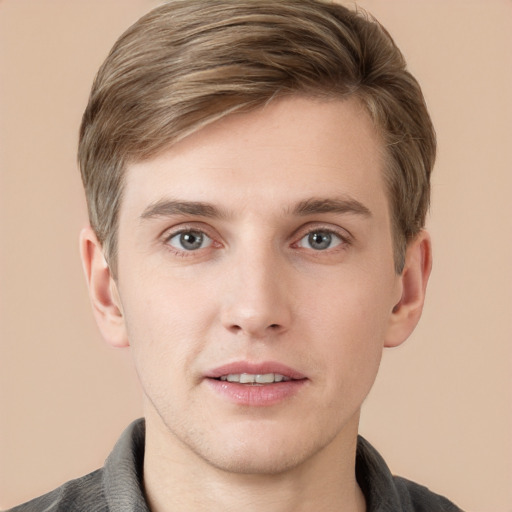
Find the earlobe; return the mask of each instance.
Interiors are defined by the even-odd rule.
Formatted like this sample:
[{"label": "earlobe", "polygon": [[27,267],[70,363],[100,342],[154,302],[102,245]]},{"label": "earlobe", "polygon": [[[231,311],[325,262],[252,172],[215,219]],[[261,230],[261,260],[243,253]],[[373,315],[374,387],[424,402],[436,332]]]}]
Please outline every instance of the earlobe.
[{"label": "earlobe", "polygon": [[390,317],[388,330],[384,346],[389,347],[396,347],[405,341],[414,330],[421,316],[425,299],[426,289],[432,266],[432,253],[430,235],[423,229],[408,245],[407,249],[404,269],[400,277],[402,293],[400,300],[393,308]]},{"label": "earlobe", "polygon": [[88,286],[93,312],[99,328],[105,340],[111,345],[117,347],[125,347],[129,345],[126,333],[126,328],[120,299],[116,285],[104,256],[102,247],[91,227],[85,227],[80,234],[80,249],[83,267]]}]

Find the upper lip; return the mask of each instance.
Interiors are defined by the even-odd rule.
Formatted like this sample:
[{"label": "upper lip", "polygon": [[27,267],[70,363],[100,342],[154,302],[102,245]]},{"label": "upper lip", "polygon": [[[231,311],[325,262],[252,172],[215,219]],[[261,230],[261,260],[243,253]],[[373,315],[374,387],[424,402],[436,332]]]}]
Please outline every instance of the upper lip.
[{"label": "upper lip", "polygon": [[248,374],[261,375],[273,373],[282,375],[291,379],[297,380],[306,378],[306,376],[300,372],[288,366],[281,363],[271,361],[258,363],[245,361],[239,361],[226,364],[215,368],[206,372],[204,376],[207,378],[212,378],[216,379],[221,377],[221,376],[233,374]]}]

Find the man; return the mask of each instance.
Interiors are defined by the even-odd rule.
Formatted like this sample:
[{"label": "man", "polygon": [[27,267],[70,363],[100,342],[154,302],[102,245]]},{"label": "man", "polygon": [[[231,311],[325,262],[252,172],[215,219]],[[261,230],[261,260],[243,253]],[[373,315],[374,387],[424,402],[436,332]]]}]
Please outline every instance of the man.
[{"label": "man", "polygon": [[359,412],[376,376],[383,348],[400,345],[419,321],[431,265],[430,238],[423,228],[429,200],[429,179],[435,156],[435,135],[419,87],[389,35],[376,22],[338,5],[312,0],[174,0],[144,16],[119,39],[97,75],[81,127],[79,159],[92,225],[81,233],[82,257],[96,319],[107,342],[116,347],[130,346],[144,393],[144,419],[129,426],[103,468],[14,510],[69,511],[173,510],[366,511],[456,511],[457,506],[417,484],[392,476],[379,454],[358,433]]}]

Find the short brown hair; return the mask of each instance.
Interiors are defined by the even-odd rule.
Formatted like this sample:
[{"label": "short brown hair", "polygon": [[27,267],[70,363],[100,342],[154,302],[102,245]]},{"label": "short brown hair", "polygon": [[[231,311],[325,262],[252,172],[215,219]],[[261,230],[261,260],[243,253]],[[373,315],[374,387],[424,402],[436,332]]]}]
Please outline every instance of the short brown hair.
[{"label": "short brown hair", "polygon": [[117,223],[123,188],[123,173],[127,164],[150,158],[184,137],[233,112],[245,112],[264,105],[274,98],[294,94],[343,98],[356,96],[367,109],[385,144],[387,160],[384,170],[392,215],[396,272],[402,273],[406,245],[423,227],[429,203],[430,177],[436,150],[435,134],[419,84],[407,70],[403,56],[385,29],[365,13],[321,0],[172,0],[144,16],[119,38],[97,74],[81,125],[78,157],[88,204],[90,222],[104,248],[114,276],[117,256]]}]

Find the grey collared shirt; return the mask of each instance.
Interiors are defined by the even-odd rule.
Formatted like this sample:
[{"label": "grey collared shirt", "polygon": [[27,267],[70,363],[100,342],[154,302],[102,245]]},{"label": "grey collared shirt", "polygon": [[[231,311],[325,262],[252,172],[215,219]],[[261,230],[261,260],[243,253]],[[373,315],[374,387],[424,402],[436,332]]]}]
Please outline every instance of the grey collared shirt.
[{"label": "grey collared shirt", "polygon": [[[125,430],[102,468],[81,478],[70,481],[51,492],[24,504],[14,508],[6,512],[150,512],[144,497],[142,480],[145,434],[145,420],[136,420]],[[364,438],[358,437],[356,463],[356,472],[357,480],[365,496],[368,512],[462,512],[459,508],[445,498],[431,492],[427,488],[402,478],[393,476],[381,456]]]}]

